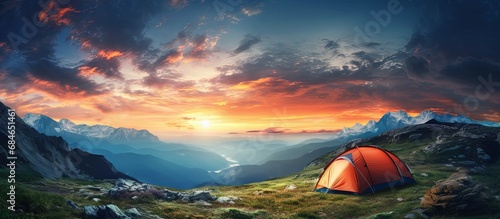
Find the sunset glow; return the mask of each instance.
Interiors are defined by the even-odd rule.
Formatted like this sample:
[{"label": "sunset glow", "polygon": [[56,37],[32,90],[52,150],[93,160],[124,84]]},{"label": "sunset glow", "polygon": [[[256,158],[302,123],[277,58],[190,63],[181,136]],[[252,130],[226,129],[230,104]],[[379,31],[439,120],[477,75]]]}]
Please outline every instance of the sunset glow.
[{"label": "sunset glow", "polygon": [[[378,25],[380,33],[360,35],[356,30],[365,30],[368,23],[377,21],[369,11],[387,10],[387,2],[379,1],[363,5],[341,1],[318,1],[311,5],[303,1],[275,1],[256,4],[246,2],[230,6],[233,10],[222,13],[213,7],[212,1],[148,1],[139,6],[101,1],[95,2],[99,7],[123,10],[120,15],[93,9],[98,6],[72,1],[66,4],[50,5],[46,8],[34,5],[30,11],[23,11],[26,17],[46,21],[29,40],[15,43],[4,35],[0,42],[0,100],[15,109],[21,115],[31,112],[45,114],[55,119],[67,118],[77,123],[100,124],[149,130],[163,139],[180,135],[244,135],[254,132],[278,134],[317,133],[334,133],[345,127],[379,118],[388,111],[405,110],[414,116],[426,108],[441,113],[465,114],[473,119],[499,121],[500,95],[488,93],[488,98],[475,98],[477,88],[485,81],[500,81],[498,58],[481,52],[481,48],[494,48],[499,42],[483,42],[479,36],[454,35],[476,42],[455,47],[443,41],[441,30],[459,31],[452,23],[440,23],[439,18],[420,29],[414,27],[426,18],[424,8],[438,7],[430,1],[419,7],[417,2],[401,1],[401,13],[393,15],[387,25]],[[23,21],[12,15],[12,20],[6,20],[1,28],[22,36]],[[8,1],[7,4],[16,9],[17,1]],[[489,92],[488,87],[483,87],[479,92]],[[495,38],[495,34],[482,33]]]}]

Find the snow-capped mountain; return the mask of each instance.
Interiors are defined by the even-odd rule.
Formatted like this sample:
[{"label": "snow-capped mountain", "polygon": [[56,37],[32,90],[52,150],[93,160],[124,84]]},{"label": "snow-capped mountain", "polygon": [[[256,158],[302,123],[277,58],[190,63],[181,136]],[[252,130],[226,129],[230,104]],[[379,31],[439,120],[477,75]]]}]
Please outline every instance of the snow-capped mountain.
[{"label": "snow-capped mountain", "polygon": [[407,112],[401,110],[394,112],[389,112],[383,115],[379,120],[380,121],[371,120],[365,125],[357,123],[352,127],[346,127],[341,131],[335,135],[332,139],[336,139],[346,137],[363,134],[369,133],[373,133],[377,134],[394,129],[400,128],[411,125],[422,124],[432,119],[434,119],[440,122],[453,123],[458,123],[479,124],[485,126],[496,127],[500,127],[500,123],[498,123],[487,121],[479,121],[473,120],[467,117],[460,115],[455,116],[450,114],[438,114],[429,110],[424,110],[418,115],[414,117],[410,116]]},{"label": "snow-capped mountain", "polygon": [[40,114],[27,113],[23,118],[26,123],[38,131],[47,135],[60,136],[64,134],[76,134],[91,138],[104,139],[113,142],[158,142],[159,138],[146,130],[139,130],[131,128],[116,128],[104,125],[94,125],[90,126],[85,124],[76,124],[67,119],[62,119],[58,122],[47,116]]},{"label": "snow-capped mountain", "polygon": [[[16,142],[15,155],[16,159],[15,164],[32,170],[47,178],[60,178],[65,177],[83,179],[106,179],[129,178],[131,177],[119,171],[109,161],[102,156],[85,152],[79,149],[71,149],[66,141],[60,137],[48,136],[40,133],[25,123],[19,117],[15,116],[15,138]],[[9,108],[0,101],[0,138],[2,142],[6,142],[10,134],[7,129],[7,113]],[[27,117],[27,121],[47,125],[47,127],[55,128],[56,123],[49,119],[38,116]],[[0,144],[0,162],[7,163],[7,157],[12,155],[7,144]]]}]

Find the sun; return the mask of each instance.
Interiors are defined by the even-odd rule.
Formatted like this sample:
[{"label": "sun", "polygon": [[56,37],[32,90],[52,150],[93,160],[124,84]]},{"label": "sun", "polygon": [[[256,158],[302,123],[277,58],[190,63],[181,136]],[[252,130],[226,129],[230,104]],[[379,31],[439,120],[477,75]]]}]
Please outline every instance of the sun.
[{"label": "sun", "polygon": [[211,123],[210,121],[205,119],[205,120],[202,121],[202,124],[203,128],[207,128],[210,127]]}]

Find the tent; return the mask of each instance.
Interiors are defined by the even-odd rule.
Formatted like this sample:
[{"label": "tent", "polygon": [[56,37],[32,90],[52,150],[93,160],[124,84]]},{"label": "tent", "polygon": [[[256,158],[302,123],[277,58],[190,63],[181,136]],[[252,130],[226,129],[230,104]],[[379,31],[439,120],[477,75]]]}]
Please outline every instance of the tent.
[{"label": "tent", "polygon": [[372,193],[381,190],[409,184],[416,183],[409,167],[405,164],[394,154],[382,148],[375,146],[359,146],[347,150],[331,160],[320,175],[315,187],[315,191],[319,192],[330,193],[361,194]]}]

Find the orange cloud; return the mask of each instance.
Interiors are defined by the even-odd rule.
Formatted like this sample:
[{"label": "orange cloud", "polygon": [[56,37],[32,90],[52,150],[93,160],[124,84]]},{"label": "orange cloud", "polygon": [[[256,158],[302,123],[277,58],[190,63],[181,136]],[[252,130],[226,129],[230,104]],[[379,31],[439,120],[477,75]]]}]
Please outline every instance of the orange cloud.
[{"label": "orange cloud", "polygon": [[70,7],[62,8],[58,8],[59,6],[55,1],[51,1],[48,6],[44,10],[40,11],[38,15],[38,19],[41,21],[50,21],[57,25],[58,26],[65,25],[69,25],[71,24],[71,20],[65,17],[67,13],[72,12],[76,12],[76,10]]},{"label": "orange cloud", "polygon": [[99,71],[98,73],[97,67],[93,67],[83,66],[78,68],[79,72],[78,74],[84,77],[88,77],[92,76],[99,75]]},{"label": "orange cloud", "polygon": [[123,52],[115,50],[100,50],[98,53],[99,56],[104,58],[108,60],[109,60],[115,57],[119,57],[119,56],[123,55]]}]

